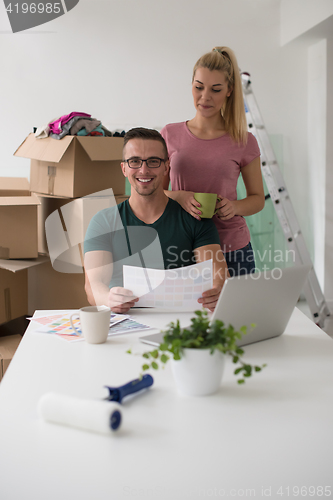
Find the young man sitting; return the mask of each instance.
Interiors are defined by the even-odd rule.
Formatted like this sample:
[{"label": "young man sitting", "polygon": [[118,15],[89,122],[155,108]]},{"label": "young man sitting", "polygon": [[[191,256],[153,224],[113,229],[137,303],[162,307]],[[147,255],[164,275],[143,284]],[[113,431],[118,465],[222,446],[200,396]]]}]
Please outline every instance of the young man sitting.
[{"label": "young man sitting", "polygon": [[[124,140],[122,169],[124,176],[128,178],[131,185],[131,195],[129,199],[117,206],[100,211],[92,218],[87,231],[84,246],[85,258],[86,292],[90,304],[107,305],[116,313],[126,313],[138,300],[131,291],[124,288],[122,280],[122,264],[137,262],[143,267],[171,269],[213,259],[213,289],[204,292],[197,302],[210,310],[214,310],[225,279],[228,275],[228,269],[220,246],[218,233],[214,224],[210,219],[197,220],[189,214],[176,202],[164,194],[163,181],[169,170],[168,154],[164,139],[157,131],[143,128],[135,128],[126,133]],[[161,253],[157,251],[156,240],[160,243]]]}]

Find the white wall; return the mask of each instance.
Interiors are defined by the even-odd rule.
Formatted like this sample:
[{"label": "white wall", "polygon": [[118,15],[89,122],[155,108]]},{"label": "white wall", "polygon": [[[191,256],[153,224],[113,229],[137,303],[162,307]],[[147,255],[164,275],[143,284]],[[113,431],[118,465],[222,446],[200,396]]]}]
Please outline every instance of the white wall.
[{"label": "white wall", "polygon": [[283,45],[298,37],[320,23],[324,21],[328,18],[333,15],[333,4],[332,0],[281,0],[281,44]]},{"label": "white wall", "polygon": [[309,179],[311,188],[310,192],[312,211],[312,217],[309,219],[313,236],[314,248],[314,264],[318,278],[322,289],[324,288],[325,278],[325,225],[326,191],[325,187],[326,179],[326,122],[327,100],[327,40],[323,39],[309,47],[308,52],[308,130],[307,145],[309,160]]},{"label": "white wall", "polygon": [[[304,170],[308,158],[303,142],[306,131],[306,105],[307,93],[303,81],[307,55],[302,46],[280,47],[280,0],[208,0],[203,4],[201,0],[125,0],[80,0],[79,4],[67,14],[52,22],[29,31],[15,34],[3,33],[9,26],[3,6],[0,29],[0,45],[2,49],[2,78],[0,82],[0,103],[5,119],[0,121],[0,176],[29,176],[28,160],[12,157],[14,152],[33,126],[41,125],[55,117],[75,110],[88,112],[110,126],[146,125],[159,128],[168,123],[192,118],[194,111],[191,94],[191,76],[193,66],[198,57],[216,45],[229,45],[235,50],[242,70],[251,72],[254,91],[269,134],[284,137],[285,176],[306,232],[307,190],[294,181],[292,173],[297,166]],[[311,234],[305,235],[311,242]]]},{"label": "white wall", "polygon": [[331,31],[332,35],[327,40],[327,110],[326,119],[326,172],[325,185],[326,189],[325,198],[325,252],[324,256],[325,276],[325,296],[332,301],[331,310],[333,310],[333,139],[333,53],[333,28]]},{"label": "white wall", "polygon": [[[307,106],[308,140],[307,145],[308,156],[307,161],[307,184],[308,205],[306,211],[307,225],[303,224],[303,232],[306,226],[306,238],[313,257],[316,272],[327,300],[333,302],[333,204],[332,200],[333,180],[333,147],[331,139],[333,135],[333,98],[332,94],[333,84],[333,0],[281,0],[281,42],[284,48],[288,48],[295,44],[303,46],[308,51],[307,70],[307,77],[303,80],[308,93]],[[292,184],[296,182],[296,172]],[[301,179],[301,171],[297,178]]]},{"label": "white wall", "polygon": [[[307,85],[308,42],[301,37],[281,47],[281,5],[284,10],[289,0],[205,0],[80,0],[79,4],[67,14],[49,23],[21,33],[12,34],[3,4],[0,2],[0,49],[1,59],[0,106],[2,119],[0,123],[0,176],[29,176],[29,160],[13,157],[14,152],[34,126],[42,125],[54,117],[74,111],[88,112],[108,126],[128,128],[134,124],[159,128],[167,123],[189,119],[194,113],[191,94],[191,80],[192,68],[197,58],[216,45],[227,45],[235,49],[241,70],[250,72],[256,98],[269,134],[282,138],[284,163],[283,168],[285,179],[310,251],[313,253],[313,234],[309,219],[311,215],[309,164],[307,145],[308,94]],[[317,4],[318,0],[302,0],[302,4]],[[323,13],[325,1],[319,0]]]},{"label": "white wall", "polygon": [[279,47],[279,0],[208,0],[204,3],[200,0],[80,0],[79,4],[67,14],[49,23],[21,33],[11,34],[3,3],[0,3],[0,39],[1,61],[0,106],[3,118],[0,123],[0,176],[29,176],[28,160],[12,157],[13,153],[33,127],[41,125],[55,117],[75,110],[89,112],[107,125],[143,125],[161,128],[165,123],[192,118],[193,114],[191,87],[192,68],[198,57],[216,45],[229,45],[236,51],[241,68],[251,72],[259,103],[272,134],[281,132],[281,107],[283,96],[277,97],[281,75],[281,51]]}]

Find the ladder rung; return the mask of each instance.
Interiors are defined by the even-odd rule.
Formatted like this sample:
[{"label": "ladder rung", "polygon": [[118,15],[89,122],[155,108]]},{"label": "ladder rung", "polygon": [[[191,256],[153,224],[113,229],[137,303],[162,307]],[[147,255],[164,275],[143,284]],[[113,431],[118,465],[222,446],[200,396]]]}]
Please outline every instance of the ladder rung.
[{"label": "ladder rung", "polygon": [[268,160],[267,163],[267,165],[272,166],[276,165],[277,167],[278,165],[278,164],[276,160]]},{"label": "ladder rung", "polygon": [[[324,301],[323,299],[319,305],[319,311],[320,311],[319,313],[320,315],[324,313],[327,308],[328,310],[325,300]],[[327,315],[326,312],[325,314]]]},{"label": "ladder rung", "polygon": [[248,124],[249,129],[250,128],[254,128],[253,127],[257,129],[258,130],[263,130],[264,128],[264,126],[259,124],[253,123],[252,122]]}]

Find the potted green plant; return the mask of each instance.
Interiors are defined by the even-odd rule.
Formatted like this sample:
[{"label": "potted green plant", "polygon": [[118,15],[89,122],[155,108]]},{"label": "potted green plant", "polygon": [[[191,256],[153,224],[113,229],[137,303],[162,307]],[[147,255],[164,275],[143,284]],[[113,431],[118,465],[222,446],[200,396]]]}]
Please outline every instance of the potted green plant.
[{"label": "potted green plant", "polygon": [[220,385],[223,373],[226,355],[231,356],[232,362],[236,364],[234,374],[239,376],[238,383],[242,384],[255,372],[260,372],[265,365],[259,366],[254,366],[242,360],[243,350],[235,344],[247,331],[247,327],[241,327],[237,332],[232,325],[227,326],[218,319],[211,324],[206,310],[199,310],[191,320],[191,325],[187,328],[181,328],[179,320],[170,323],[164,333],[164,341],[159,347],[144,353],[145,362],[142,367],[143,372],[150,369],[158,369],[160,364],[164,365],[171,358],[173,374],[179,391],[187,395],[197,396],[210,394],[217,391]]}]

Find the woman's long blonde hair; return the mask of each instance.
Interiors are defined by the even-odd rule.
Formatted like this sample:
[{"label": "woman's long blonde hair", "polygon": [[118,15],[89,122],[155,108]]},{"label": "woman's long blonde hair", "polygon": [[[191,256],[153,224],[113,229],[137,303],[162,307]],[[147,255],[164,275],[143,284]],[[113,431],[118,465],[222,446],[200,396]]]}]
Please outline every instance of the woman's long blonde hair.
[{"label": "woman's long blonde hair", "polygon": [[236,57],[233,51],[227,47],[214,47],[211,52],[204,54],[196,63],[193,70],[192,83],[194,79],[196,71],[199,67],[206,68],[212,71],[215,70],[222,71],[227,79],[229,90],[232,90],[231,94],[226,100],[221,112],[225,122],[226,130],[234,140],[240,143],[246,143],[248,134],[243,95],[241,78]]}]

